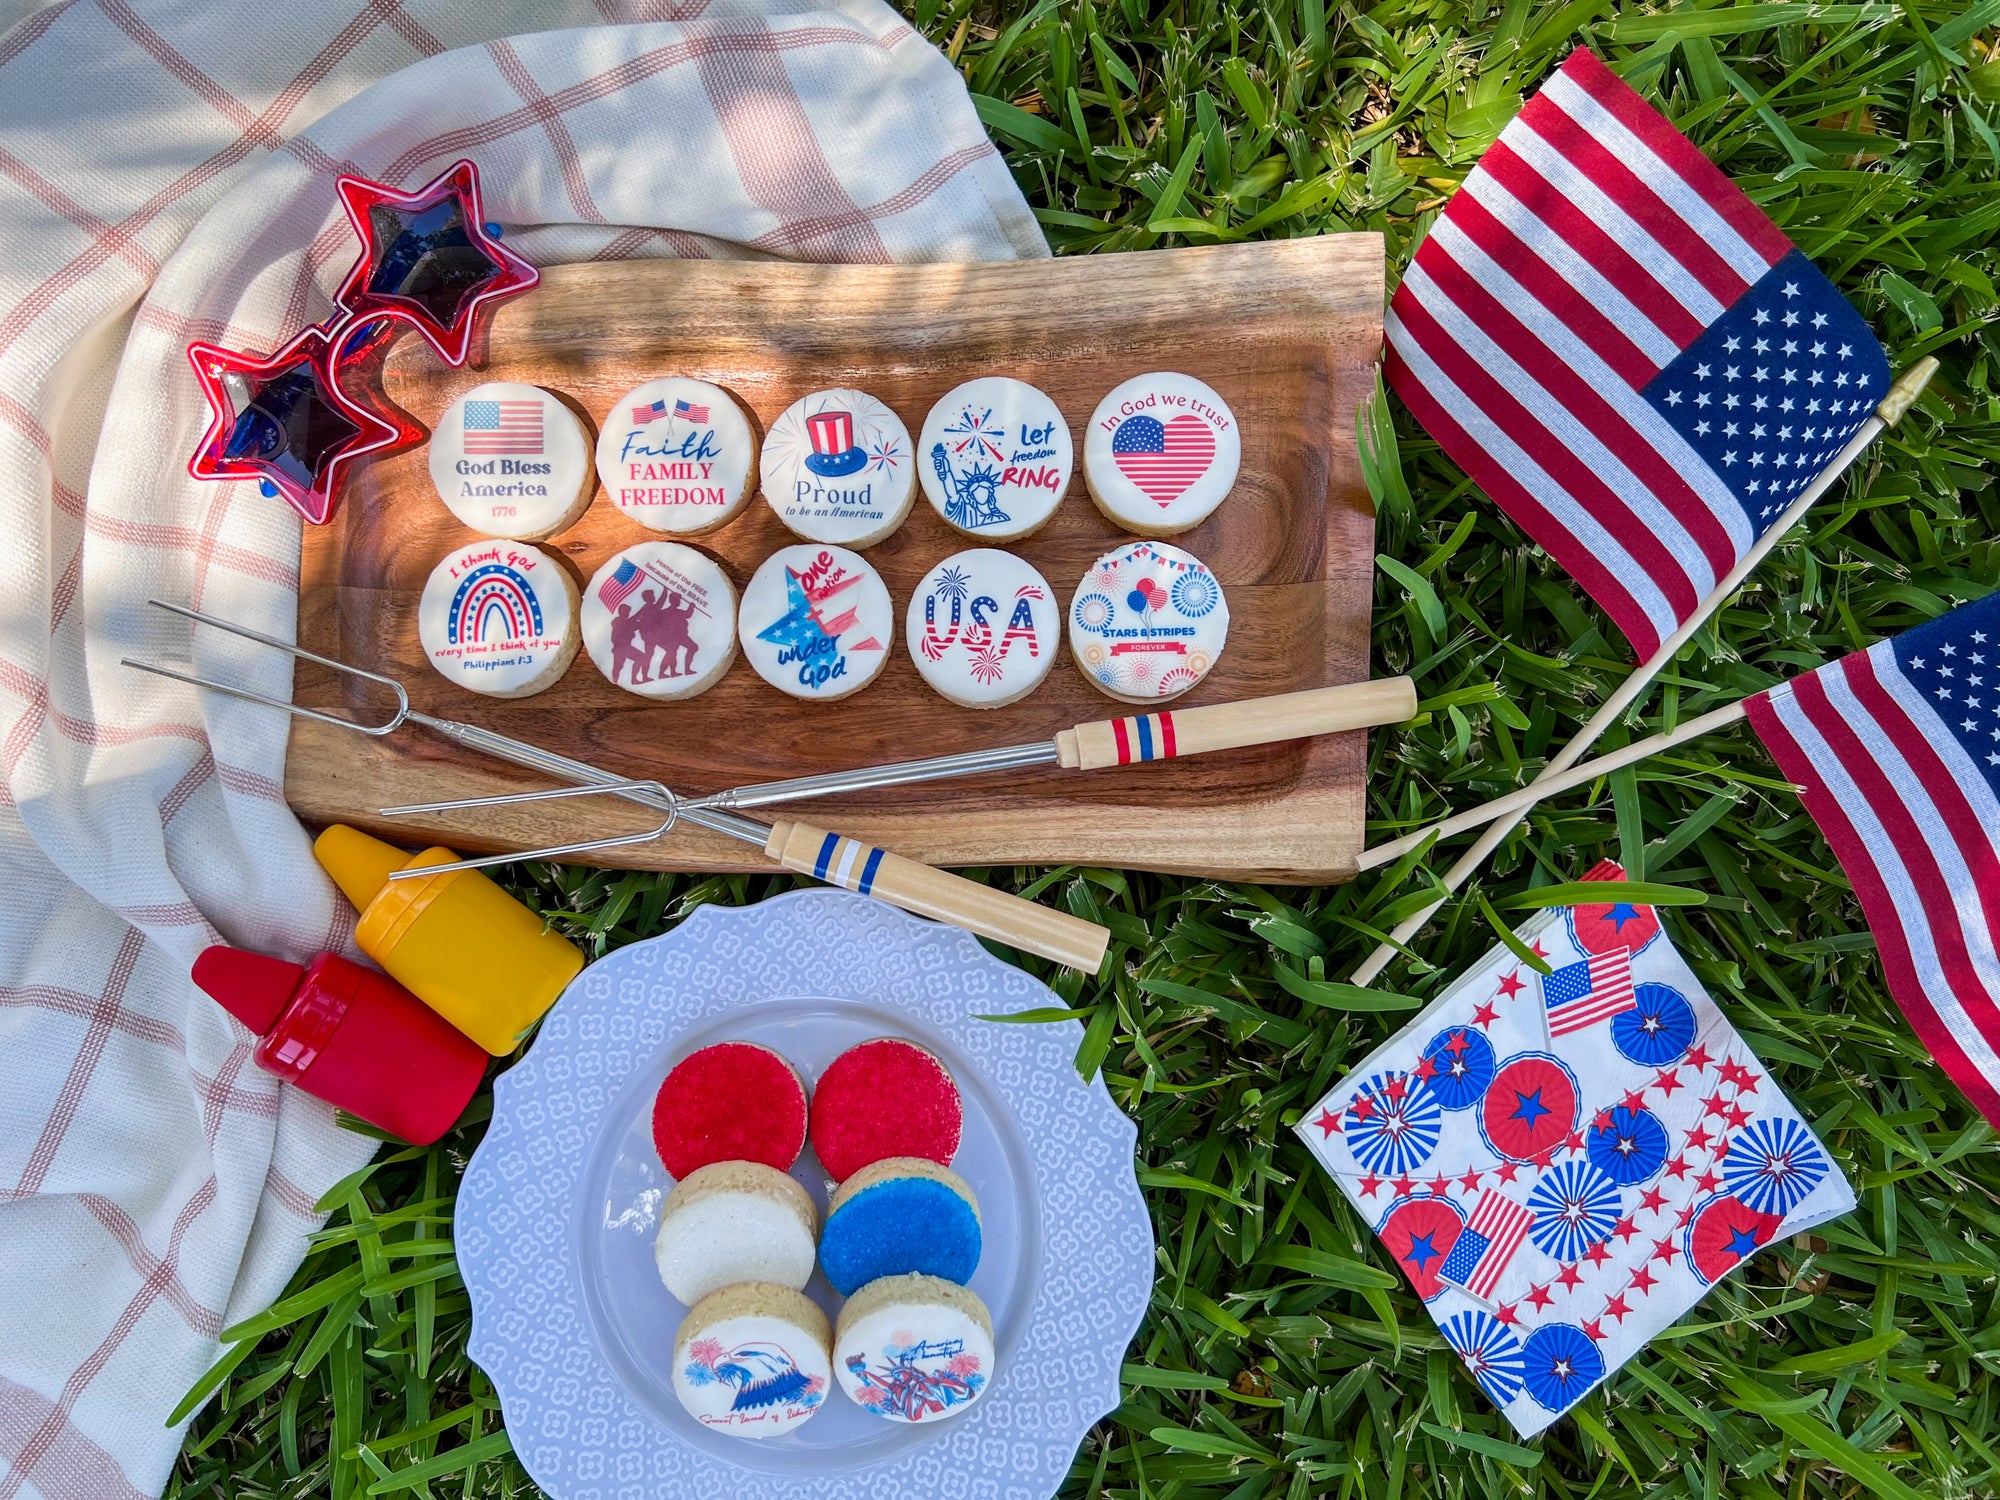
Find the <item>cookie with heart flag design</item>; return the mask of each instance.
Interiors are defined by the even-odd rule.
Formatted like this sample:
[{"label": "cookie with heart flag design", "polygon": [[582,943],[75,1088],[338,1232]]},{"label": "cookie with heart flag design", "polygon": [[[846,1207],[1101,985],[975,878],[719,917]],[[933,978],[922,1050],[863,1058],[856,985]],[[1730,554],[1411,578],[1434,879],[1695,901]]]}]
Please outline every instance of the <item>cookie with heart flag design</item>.
[{"label": "cookie with heart flag design", "polygon": [[1135,377],[1117,386],[1100,401],[1087,428],[1084,461],[1086,484],[1097,506],[1114,523],[1145,536],[1165,537],[1187,530],[1209,517],[1237,481],[1242,444],[1236,418],[1220,394],[1200,380],[1174,372],[1155,372]]}]

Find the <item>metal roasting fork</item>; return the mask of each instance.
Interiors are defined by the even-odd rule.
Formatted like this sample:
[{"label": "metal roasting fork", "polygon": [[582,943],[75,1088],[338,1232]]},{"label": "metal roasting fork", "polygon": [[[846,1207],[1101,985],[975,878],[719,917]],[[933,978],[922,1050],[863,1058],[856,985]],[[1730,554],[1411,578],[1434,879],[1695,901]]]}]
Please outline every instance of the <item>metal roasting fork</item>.
[{"label": "metal roasting fork", "polygon": [[[756,846],[784,867],[1093,974],[1107,951],[1110,933],[1103,927],[800,821],[767,824],[724,809],[688,803],[657,781],[636,780],[481,727],[429,715],[411,707],[406,689],[395,678],[362,669],[235,623],[154,598],[148,602],[168,612],[387,689],[396,698],[396,711],[380,723],[364,722],[150,662],[126,658],[123,665],[380,739],[412,723],[470,750],[598,792],[619,796],[669,815],[656,830],[543,852],[556,853],[642,841],[668,832],[681,820]],[[527,856],[511,854],[463,863],[481,865]],[[435,874],[455,866],[429,866],[422,873]]]}]

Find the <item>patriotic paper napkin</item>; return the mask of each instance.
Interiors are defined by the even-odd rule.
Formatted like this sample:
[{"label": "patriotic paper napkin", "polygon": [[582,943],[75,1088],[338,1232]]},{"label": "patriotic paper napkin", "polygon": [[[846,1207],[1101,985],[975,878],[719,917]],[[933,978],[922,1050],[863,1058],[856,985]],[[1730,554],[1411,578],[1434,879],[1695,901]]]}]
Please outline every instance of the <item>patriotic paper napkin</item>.
[{"label": "patriotic paper napkin", "polygon": [[[1518,932],[1553,968],[1543,977],[1500,945],[1322,1099],[1296,1128],[1396,1260],[1475,1379],[1523,1437],[1542,1431],[1761,1246],[1849,1211],[1856,1200],[1836,1165],[1670,944],[1652,908],[1616,900],[1541,913]],[[1623,880],[1618,866],[1604,864],[1585,878]]]}]

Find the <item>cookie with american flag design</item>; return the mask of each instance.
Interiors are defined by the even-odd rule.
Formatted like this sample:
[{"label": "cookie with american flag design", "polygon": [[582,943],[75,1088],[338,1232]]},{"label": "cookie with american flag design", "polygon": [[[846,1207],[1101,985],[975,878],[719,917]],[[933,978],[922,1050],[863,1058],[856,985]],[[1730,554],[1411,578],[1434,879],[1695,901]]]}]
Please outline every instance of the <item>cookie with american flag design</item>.
[{"label": "cookie with american flag design", "polygon": [[1116,524],[1144,536],[1163,537],[1186,531],[1206,519],[1230,493],[1240,468],[1241,440],[1236,418],[1221,395],[1199,379],[1175,372],[1153,372],[1125,381],[1106,395],[1094,410],[1086,434],[1084,464],[1087,488],[1101,511]]}]

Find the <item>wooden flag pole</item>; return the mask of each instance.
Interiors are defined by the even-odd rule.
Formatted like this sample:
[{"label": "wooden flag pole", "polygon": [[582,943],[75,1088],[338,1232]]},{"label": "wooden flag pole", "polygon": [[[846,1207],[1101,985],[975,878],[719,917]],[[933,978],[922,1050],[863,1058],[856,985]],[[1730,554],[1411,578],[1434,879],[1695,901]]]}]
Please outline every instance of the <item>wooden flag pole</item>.
[{"label": "wooden flag pole", "polygon": [[1735,723],[1745,718],[1747,700],[1740,700],[1685,722],[1671,731],[1628,745],[1559,773],[1543,777],[1528,786],[1463,813],[1456,814],[1409,835],[1365,850],[1356,861],[1360,870],[1372,869],[1395,861],[1433,836],[1443,838],[1511,815],[1525,812],[1539,801],[1589,783],[1605,775]]},{"label": "wooden flag pole", "polygon": [[[1652,656],[1625,680],[1577,734],[1548,763],[1526,790],[1536,793],[1510,818],[1503,813],[1447,871],[1441,881],[1447,893],[1456,890],[1518,825],[1528,808],[1549,790],[1543,784],[1569,770],[1638,699],[1709,618],[1735,593],[1749,573],[1769,554],[1882,431],[1896,424],[1920,395],[1937,368],[1936,358],[1925,356],[1899,376],[1875,411],[1827,466],[1762,535]],[[1349,978],[1355,985],[1368,985],[1449,898],[1441,896],[1398,924]],[[1411,837],[1428,836],[1431,828]]]}]

